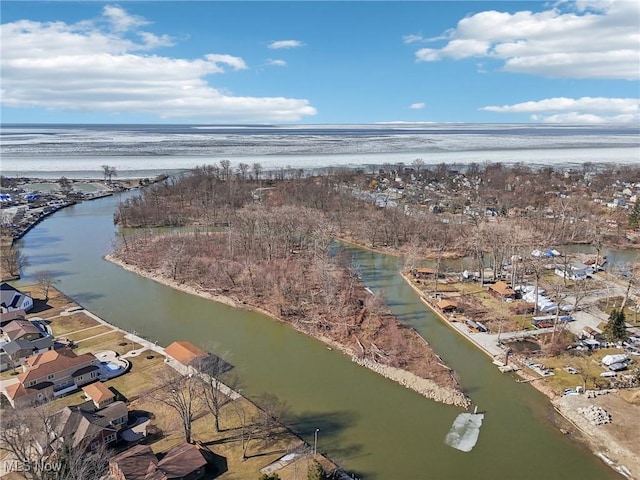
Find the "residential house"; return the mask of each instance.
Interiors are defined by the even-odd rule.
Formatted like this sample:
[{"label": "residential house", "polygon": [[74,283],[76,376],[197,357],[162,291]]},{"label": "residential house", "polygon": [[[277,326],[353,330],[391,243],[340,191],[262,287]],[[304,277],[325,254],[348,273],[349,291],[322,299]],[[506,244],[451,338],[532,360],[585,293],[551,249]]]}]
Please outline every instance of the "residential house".
[{"label": "residential house", "polygon": [[[176,341],[165,348],[165,352],[174,362],[174,367],[182,373],[195,373],[194,367],[197,361],[198,360],[208,356],[210,354],[187,341]],[[171,360],[168,359],[170,364]]]},{"label": "residential house", "polygon": [[95,405],[96,409],[101,409],[114,402],[115,398],[115,394],[103,383],[98,381],[81,388],[85,395]]},{"label": "residential house", "polygon": [[67,347],[56,350],[52,350],[29,357],[22,363],[23,373],[17,375],[18,382],[4,387],[3,393],[14,407],[41,402],[69,393],[76,390],[83,385],[93,382],[99,378],[99,360],[93,355],[88,353],[77,356]]},{"label": "residential house", "polygon": [[207,462],[198,446],[185,443],[171,449],[159,460],[149,445],[138,445],[123,452],[109,459],[109,471],[112,479],[119,480],[198,480],[204,476]]},{"label": "residential house", "polygon": [[438,308],[443,312],[445,313],[449,313],[457,311],[458,307],[458,303],[452,300],[444,299],[437,303]]},{"label": "residential house", "polygon": [[594,273],[594,267],[590,266],[580,263],[573,263],[566,266],[557,264],[554,271],[556,275],[572,280],[577,281],[584,280]]},{"label": "residential house", "polygon": [[11,312],[17,310],[23,310],[27,312],[33,308],[33,299],[27,295],[21,292],[4,281],[0,286],[0,312]]},{"label": "residential house", "polygon": [[48,418],[53,432],[54,439],[62,439],[74,447],[86,450],[94,450],[103,444],[110,445],[117,441],[117,432],[128,424],[128,410],[126,404],[120,400],[109,404],[104,408],[96,410],[85,404],[77,406],[65,407]]},{"label": "residential house", "polygon": [[488,293],[494,297],[503,301],[512,300],[516,298],[516,293],[506,282],[502,281],[498,281],[488,287]]},{"label": "residential house", "polygon": [[54,338],[38,323],[23,319],[17,319],[11,321],[2,327],[0,327],[0,371],[2,371],[19,366],[27,357],[53,349],[54,345]]},{"label": "residential house", "polygon": [[14,320],[19,319],[24,319],[26,315],[25,311],[21,309],[16,309],[18,310],[13,310],[9,312],[3,312],[5,311],[0,312],[0,328],[2,328],[9,323]]},{"label": "residential house", "polygon": [[438,272],[435,268],[424,267],[422,268],[416,268],[413,273],[415,278],[422,279],[434,279],[436,276]]}]

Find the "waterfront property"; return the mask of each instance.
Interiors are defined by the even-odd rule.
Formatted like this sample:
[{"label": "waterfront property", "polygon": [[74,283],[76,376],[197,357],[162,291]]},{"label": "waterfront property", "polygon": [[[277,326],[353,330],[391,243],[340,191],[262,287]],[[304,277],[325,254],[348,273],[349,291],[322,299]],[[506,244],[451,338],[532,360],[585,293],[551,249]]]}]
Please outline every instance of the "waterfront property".
[{"label": "waterfront property", "polygon": [[92,402],[74,406],[66,407],[49,417],[49,421],[53,428],[52,440],[63,439],[70,443],[73,447],[85,450],[96,450],[101,444],[108,445],[116,443],[118,431],[127,424],[128,416],[128,410],[125,402],[119,401],[110,404],[104,408],[96,410],[92,406]]},{"label": "waterfront property", "polygon": [[554,270],[555,274],[561,277],[576,281],[584,280],[594,273],[594,268],[581,263],[572,263],[565,266],[561,265],[557,265]]},{"label": "waterfront property", "polygon": [[99,381],[83,387],[82,386],[82,390],[87,398],[94,404],[97,409],[101,409],[114,402],[115,398],[115,394],[110,390],[101,382]]},{"label": "waterfront property", "polygon": [[38,322],[34,322],[24,319],[15,319],[0,328],[0,371],[4,371],[10,368],[15,368],[20,365],[29,357],[35,354],[39,354],[52,349],[54,345],[54,339]]},{"label": "waterfront property", "polygon": [[414,277],[420,279],[435,279],[438,272],[435,268],[424,267],[422,268],[416,268],[414,271]]},{"label": "waterfront property", "polygon": [[505,301],[512,300],[516,298],[516,293],[506,282],[502,281],[498,281],[488,287],[488,293],[494,297],[500,300]]},{"label": "waterfront property", "polygon": [[[169,356],[181,365],[183,368],[177,370],[182,371],[183,369],[192,370],[196,361],[209,355],[207,352],[187,341],[176,341],[165,347],[165,354]],[[195,369],[191,372],[195,374]]]},{"label": "waterfront property", "polygon": [[76,390],[82,386],[98,379],[99,373],[98,359],[93,355],[88,353],[78,356],[66,347],[56,350],[52,350],[26,358],[22,367],[24,371],[17,376],[18,382],[6,386],[3,392],[13,407],[17,407],[32,404],[38,402],[43,402]]},{"label": "waterfront property", "polygon": [[437,303],[437,306],[442,312],[447,313],[453,313],[457,311],[458,307],[458,303],[452,300],[444,299]]},{"label": "waterfront property", "polygon": [[5,282],[0,285],[0,310],[2,313],[22,310],[27,312],[33,308],[33,299],[27,295]]},{"label": "waterfront property", "polygon": [[125,451],[109,459],[109,470],[111,477],[117,480],[135,480],[142,479],[165,480],[181,479],[188,480],[197,480],[203,477],[205,472],[206,461],[199,448],[195,445],[184,443],[171,449],[159,460],[149,445],[139,445]]}]

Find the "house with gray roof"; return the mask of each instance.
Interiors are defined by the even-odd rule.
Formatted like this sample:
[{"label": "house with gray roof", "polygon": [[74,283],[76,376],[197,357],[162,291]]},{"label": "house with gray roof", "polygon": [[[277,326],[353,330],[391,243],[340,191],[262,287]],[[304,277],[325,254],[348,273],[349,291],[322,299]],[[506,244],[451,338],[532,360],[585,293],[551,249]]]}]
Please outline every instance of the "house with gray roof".
[{"label": "house with gray roof", "polygon": [[33,308],[33,299],[29,296],[5,282],[0,285],[0,311],[4,313],[19,310],[23,310],[27,312]]},{"label": "house with gray roof", "polygon": [[110,403],[107,407],[98,410],[91,408],[91,402],[80,405],[66,407],[50,416],[48,420],[53,432],[49,443],[59,440],[65,441],[74,448],[86,450],[95,450],[101,445],[107,446],[116,442],[118,431],[127,425],[128,411],[126,404],[121,401]]},{"label": "house with gray roof", "polygon": [[45,329],[40,323],[18,318],[9,322],[0,328],[0,371],[18,367],[29,357],[50,350],[54,348],[54,338]]}]

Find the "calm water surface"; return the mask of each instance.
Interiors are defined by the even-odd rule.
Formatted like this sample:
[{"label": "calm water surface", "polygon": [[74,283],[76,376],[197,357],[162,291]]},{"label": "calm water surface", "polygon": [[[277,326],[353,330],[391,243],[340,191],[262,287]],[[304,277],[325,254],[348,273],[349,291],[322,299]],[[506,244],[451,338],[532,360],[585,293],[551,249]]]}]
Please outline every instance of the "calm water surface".
[{"label": "calm water surface", "polygon": [[162,345],[181,338],[213,351],[226,352],[246,383],[245,392],[251,396],[269,391],[288,401],[296,414],[290,425],[312,442],[314,429],[319,428],[318,448],[356,474],[368,479],[503,479],[621,479],[585,449],[559,433],[550,420],[554,415],[545,398],[527,384],[519,384],[507,375],[499,373],[491,361],[433,317],[397,273],[397,259],[359,250],[352,250],[368,284],[375,290],[384,288],[391,307],[401,320],[415,327],[460,375],[464,388],[486,416],[476,448],[466,454],[445,445],[443,439],[460,410],[424,399],[419,395],[352,363],[347,357],[279,323],[255,313],[237,310],[176,291],[125,271],[101,259],[111,250],[115,231],[112,222],[117,196],[85,203],[62,210],[33,229],[19,244],[30,260],[24,281],[37,270],[50,269],[60,280],[58,288],[103,318],[125,329],[133,330]]}]

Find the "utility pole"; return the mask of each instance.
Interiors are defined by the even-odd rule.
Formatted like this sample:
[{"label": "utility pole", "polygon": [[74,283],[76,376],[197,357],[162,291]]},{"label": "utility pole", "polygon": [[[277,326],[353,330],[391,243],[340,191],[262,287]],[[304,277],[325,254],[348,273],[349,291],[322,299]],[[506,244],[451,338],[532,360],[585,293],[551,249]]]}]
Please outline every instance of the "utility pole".
[{"label": "utility pole", "polygon": [[316,457],[317,449],[317,442],[319,429],[317,428],[316,427],[314,434],[314,447],[313,454],[314,458]]}]

